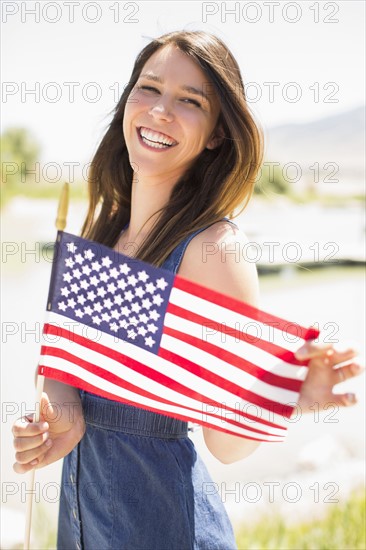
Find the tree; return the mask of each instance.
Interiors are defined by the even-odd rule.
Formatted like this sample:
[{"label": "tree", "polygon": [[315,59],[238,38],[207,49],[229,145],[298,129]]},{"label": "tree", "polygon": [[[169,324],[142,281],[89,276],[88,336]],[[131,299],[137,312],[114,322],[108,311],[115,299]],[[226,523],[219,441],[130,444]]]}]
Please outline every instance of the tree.
[{"label": "tree", "polygon": [[25,183],[28,171],[34,168],[34,163],[38,160],[40,153],[40,146],[27,128],[9,128],[2,134],[0,139],[1,159],[1,184],[12,185],[16,184],[20,182]]}]

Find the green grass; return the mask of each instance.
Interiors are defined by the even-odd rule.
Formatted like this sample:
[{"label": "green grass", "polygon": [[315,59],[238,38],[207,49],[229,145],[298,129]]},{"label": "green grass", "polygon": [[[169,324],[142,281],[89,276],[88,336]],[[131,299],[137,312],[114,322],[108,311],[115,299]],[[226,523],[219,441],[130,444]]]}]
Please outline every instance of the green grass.
[{"label": "green grass", "polygon": [[365,550],[366,546],[365,531],[365,492],[354,493],[346,502],[332,507],[324,518],[294,525],[287,525],[281,517],[264,517],[256,524],[242,527],[237,534],[237,542],[239,550]]},{"label": "green grass", "polygon": [[[25,197],[28,199],[54,199],[58,200],[60,195],[61,189],[63,184],[63,180],[56,183],[29,183],[15,182],[9,185],[5,184],[1,186],[1,206],[4,207],[12,199],[19,196]],[[87,183],[84,181],[70,183],[70,194],[73,200],[87,199]]]}]

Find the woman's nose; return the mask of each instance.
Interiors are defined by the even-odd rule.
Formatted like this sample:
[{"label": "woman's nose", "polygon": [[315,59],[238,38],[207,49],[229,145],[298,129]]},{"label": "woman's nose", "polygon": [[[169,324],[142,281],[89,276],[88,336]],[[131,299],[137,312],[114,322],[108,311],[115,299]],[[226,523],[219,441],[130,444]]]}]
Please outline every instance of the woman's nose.
[{"label": "woman's nose", "polygon": [[165,120],[170,121],[172,120],[174,116],[172,111],[171,104],[168,98],[164,98],[160,97],[156,102],[149,110],[149,114],[154,117]]}]

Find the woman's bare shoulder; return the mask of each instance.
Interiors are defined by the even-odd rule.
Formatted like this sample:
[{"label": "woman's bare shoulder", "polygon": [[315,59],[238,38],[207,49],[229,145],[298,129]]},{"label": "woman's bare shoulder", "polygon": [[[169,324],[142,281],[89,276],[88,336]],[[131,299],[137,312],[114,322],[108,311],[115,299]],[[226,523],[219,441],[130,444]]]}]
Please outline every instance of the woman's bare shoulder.
[{"label": "woman's bare shoulder", "polygon": [[209,227],[194,237],[188,245],[179,270],[179,275],[203,285],[254,305],[258,305],[258,278],[255,263],[246,259],[246,251],[249,240],[243,231],[227,221],[220,221]]}]

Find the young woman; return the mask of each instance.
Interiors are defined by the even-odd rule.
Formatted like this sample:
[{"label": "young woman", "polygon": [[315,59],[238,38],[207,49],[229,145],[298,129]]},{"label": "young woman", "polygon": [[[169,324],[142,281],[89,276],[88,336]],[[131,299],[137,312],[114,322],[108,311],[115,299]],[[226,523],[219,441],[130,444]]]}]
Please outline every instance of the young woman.
[{"label": "young woman", "polygon": [[[255,266],[243,258],[237,263],[232,254],[202,255],[207,243],[229,247],[234,243],[245,244],[246,238],[228,218],[249,200],[262,158],[262,135],[248,109],[239,68],[231,53],[219,38],[204,32],[173,32],[152,41],[138,56],[129,82],[116,108],[114,118],[93,159],[90,182],[90,207],[83,229],[83,236],[172,271],[182,276],[256,306],[258,302],[258,284]],[[58,548],[153,550],[213,549],[230,550],[236,547],[232,528],[218,495],[204,494],[204,483],[211,480],[187,433],[187,423],[87,393],[47,379],[42,404],[52,417],[52,403],[67,404],[57,422],[33,423],[29,417],[16,422],[13,429],[16,454],[15,471],[21,473],[44,466],[64,457],[58,538]],[[356,355],[353,350],[338,352],[330,346],[308,344],[298,351],[298,356],[310,360],[309,373],[302,387],[299,404],[306,412],[313,402],[349,405],[356,401],[353,394],[333,395],[334,384],[361,372],[360,367],[350,360]],[[229,463],[245,458],[257,448],[258,442],[203,428],[204,439],[210,451],[222,462]],[[334,370],[334,365],[349,360],[348,365]],[[76,403],[70,417],[70,402]]]}]

